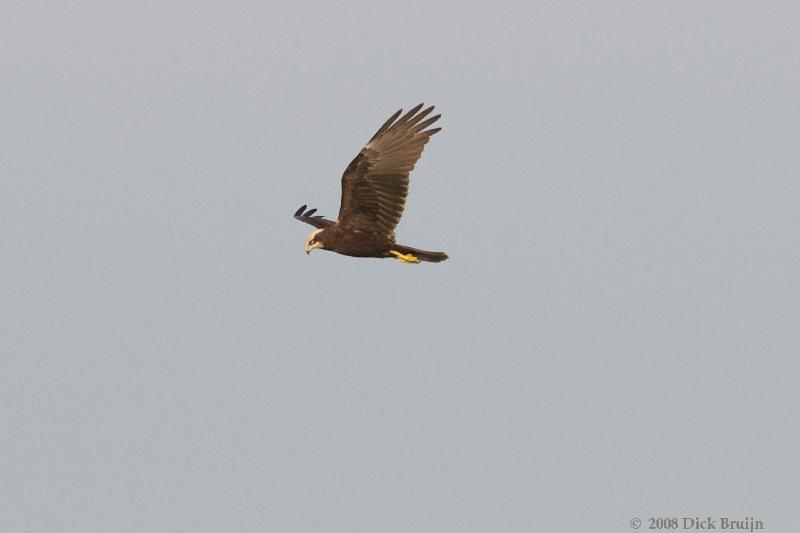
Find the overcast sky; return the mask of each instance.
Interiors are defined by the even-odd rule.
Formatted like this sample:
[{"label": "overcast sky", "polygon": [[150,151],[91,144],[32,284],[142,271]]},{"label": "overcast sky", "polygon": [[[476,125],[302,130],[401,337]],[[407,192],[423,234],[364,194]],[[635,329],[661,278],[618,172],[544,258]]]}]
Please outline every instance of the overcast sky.
[{"label": "overcast sky", "polygon": [[[629,2],[343,2],[70,2],[5,0],[0,6],[0,524],[1,532],[264,532],[291,533],[629,531],[631,518],[703,516],[756,517],[772,532],[790,531],[798,523],[800,366],[800,7],[794,2],[633,1]],[[412,265],[303,250],[310,228],[291,216],[305,202],[333,219],[338,215],[341,171],[391,112],[422,102],[437,105],[443,130],[432,139],[414,173],[398,242],[451,255],[446,263]]]}]

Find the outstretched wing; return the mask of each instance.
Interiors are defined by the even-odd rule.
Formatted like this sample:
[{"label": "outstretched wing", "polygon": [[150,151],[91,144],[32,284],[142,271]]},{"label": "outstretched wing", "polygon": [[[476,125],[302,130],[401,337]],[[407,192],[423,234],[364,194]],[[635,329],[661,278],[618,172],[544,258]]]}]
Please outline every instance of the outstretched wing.
[{"label": "outstretched wing", "polygon": [[294,216],[296,219],[321,229],[334,224],[334,222],[326,219],[321,215],[313,215],[318,210],[314,209],[306,210],[307,205],[303,205],[295,212]]},{"label": "outstretched wing", "polygon": [[380,128],[345,170],[342,179],[342,194],[338,224],[355,230],[382,234],[391,236],[403,213],[408,192],[409,176],[431,136],[442,128],[425,129],[438,120],[441,114],[422,120],[434,110],[433,106],[421,111],[423,104],[419,104],[401,117],[402,110],[397,111]]}]

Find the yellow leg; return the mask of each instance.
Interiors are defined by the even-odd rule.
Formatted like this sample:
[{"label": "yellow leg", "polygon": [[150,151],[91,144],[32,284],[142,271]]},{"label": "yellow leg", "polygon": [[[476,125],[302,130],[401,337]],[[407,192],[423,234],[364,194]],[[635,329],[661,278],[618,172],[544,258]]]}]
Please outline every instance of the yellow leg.
[{"label": "yellow leg", "polygon": [[394,255],[396,259],[402,262],[407,263],[420,263],[420,259],[412,254],[403,254],[395,250],[390,250],[390,253]]}]

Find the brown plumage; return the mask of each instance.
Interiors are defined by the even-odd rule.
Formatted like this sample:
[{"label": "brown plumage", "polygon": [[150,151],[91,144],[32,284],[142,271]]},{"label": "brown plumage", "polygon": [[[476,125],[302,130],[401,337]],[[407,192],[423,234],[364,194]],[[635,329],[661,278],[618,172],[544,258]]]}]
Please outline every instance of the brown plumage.
[{"label": "brown plumage", "polygon": [[338,220],[334,222],[314,214],[316,209],[306,210],[305,204],[294,214],[295,218],[318,228],[306,240],[306,252],[319,248],[354,257],[393,257],[404,262],[417,263],[421,261],[438,262],[448,259],[447,253],[420,250],[396,243],[394,230],[401,218],[408,194],[409,176],[431,136],[442,128],[426,129],[438,120],[441,114],[425,119],[435,107],[430,107],[421,111],[423,104],[419,104],[401,117],[402,110],[397,111],[383,124],[348,166],[342,177],[342,194]]}]

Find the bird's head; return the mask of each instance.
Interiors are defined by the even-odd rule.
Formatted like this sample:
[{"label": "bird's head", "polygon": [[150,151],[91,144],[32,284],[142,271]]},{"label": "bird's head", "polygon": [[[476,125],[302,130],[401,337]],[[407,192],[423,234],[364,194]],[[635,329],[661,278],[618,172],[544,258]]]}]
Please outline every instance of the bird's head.
[{"label": "bird's head", "polygon": [[307,238],[305,246],[305,250],[307,254],[310,254],[311,250],[318,248],[324,248],[323,243],[316,239],[318,235],[323,229],[318,229],[310,234]]}]

